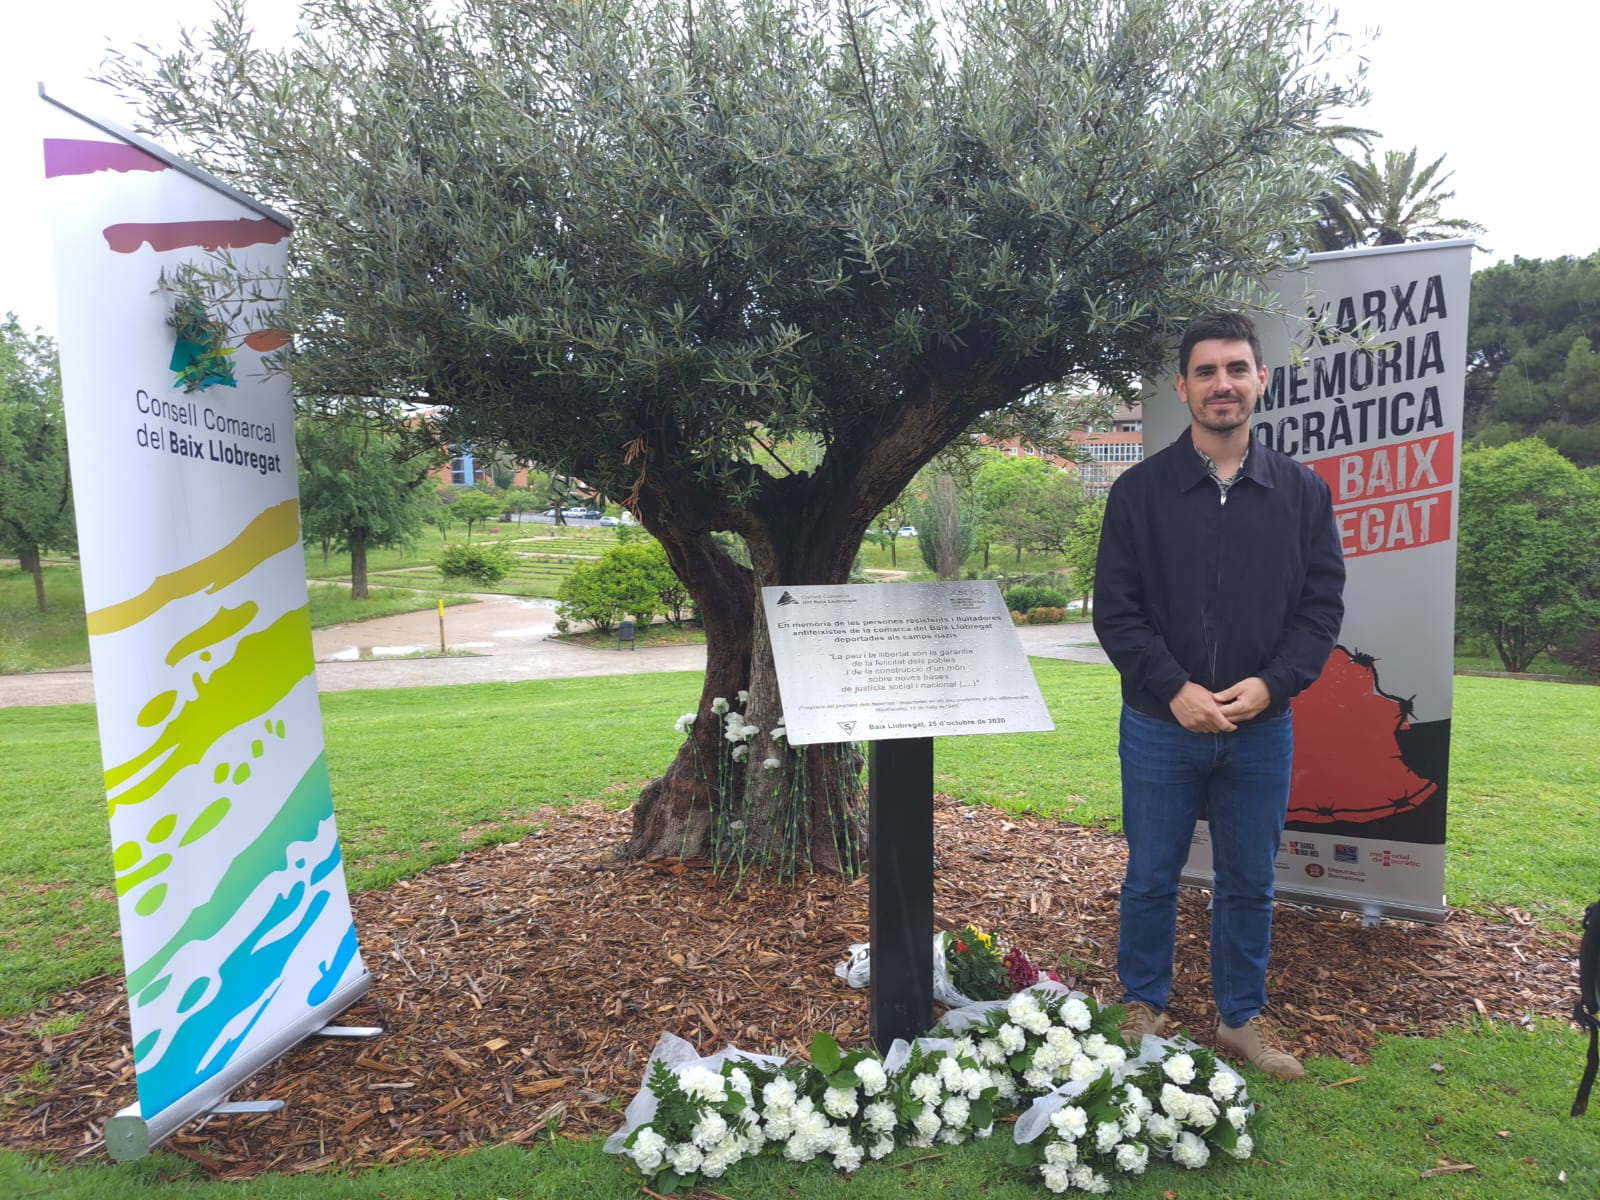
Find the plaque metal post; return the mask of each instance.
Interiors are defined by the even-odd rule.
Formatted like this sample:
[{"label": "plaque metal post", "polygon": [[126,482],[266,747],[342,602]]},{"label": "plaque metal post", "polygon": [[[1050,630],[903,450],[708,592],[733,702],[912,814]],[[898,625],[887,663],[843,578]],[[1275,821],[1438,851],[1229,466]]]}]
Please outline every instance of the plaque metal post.
[{"label": "plaque metal post", "polygon": [[871,957],[871,1035],[879,1051],[886,1051],[896,1038],[912,1039],[924,1033],[932,1024],[933,923],[933,738],[925,737],[869,743],[869,894]]}]

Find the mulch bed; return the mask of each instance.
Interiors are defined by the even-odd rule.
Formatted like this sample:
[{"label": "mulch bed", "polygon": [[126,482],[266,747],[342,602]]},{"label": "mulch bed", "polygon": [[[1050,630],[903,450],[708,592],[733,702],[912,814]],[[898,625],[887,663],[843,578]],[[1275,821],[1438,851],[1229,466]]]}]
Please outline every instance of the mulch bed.
[{"label": "mulch bed", "polygon": [[[536,815],[548,823],[516,843],[481,849],[388,889],[352,899],[373,989],[340,1022],[385,1027],[370,1043],[309,1039],[248,1081],[233,1099],[283,1099],[288,1106],[278,1114],[214,1117],[181,1130],[165,1144],[223,1178],[370,1165],[533,1138],[556,1122],[568,1134],[611,1131],[640,1083],[650,1050],[662,1030],[677,1033],[709,1053],[727,1044],[800,1057],[815,1030],[829,1030],[846,1046],[868,1039],[867,995],[834,977],[850,943],[868,940],[867,883],[817,878],[790,885],[718,880],[702,862],[622,863],[614,857],[630,816],[589,806]],[[1279,904],[1273,969],[1274,1018],[1297,1029],[1302,1051],[1362,1063],[1381,1032],[1432,1034],[1474,1013],[1509,1022],[1567,1015],[1575,987],[1576,933],[1553,933],[1512,909],[1496,920],[1458,911],[1439,927],[1389,921],[1367,929],[1352,915]],[[940,799],[936,803],[937,908],[943,922],[997,927],[1037,961],[1070,964],[1062,979],[1108,1001],[1115,1000],[1116,897],[1125,858],[1122,840],[1103,832]],[[135,1098],[122,978],[106,975],[52,1000],[47,1008],[0,1024],[0,1146],[103,1161],[102,1121]],[[1211,1026],[1204,895],[1186,890],[1180,918],[1179,968],[1170,1011],[1205,1042]],[[88,1013],[77,1032],[44,1038],[38,1031],[53,1016]],[[51,1070],[44,1087],[21,1086],[21,1077],[42,1060]]]}]

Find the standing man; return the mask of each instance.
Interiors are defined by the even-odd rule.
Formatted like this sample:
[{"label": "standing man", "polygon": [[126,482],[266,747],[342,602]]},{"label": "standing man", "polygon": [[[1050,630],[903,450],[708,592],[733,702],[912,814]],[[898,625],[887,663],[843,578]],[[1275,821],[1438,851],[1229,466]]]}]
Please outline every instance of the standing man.
[{"label": "standing man", "polygon": [[1110,490],[1095,577],[1094,628],[1121,677],[1120,755],[1128,864],[1121,894],[1118,970],[1128,1015],[1122,1030],[1133,1038],[1160,1032],[1172,983],[1179,881],[1199,813],[1208,817],[1214,868],[1210,948],[1217,1046],[1280,1078],[1299,1078],[1305,1071],[1264,1020],[1277,852],[1287,812],[1293,749],[1291,699],[1319,677],[1335,644],[1343,614],[1344,567],[1328,487],[1314,472],[1251,438],[1251,417],[1268,381],[1257,329],[1242,313],[1212,312],[1195,319],[1181,339],[1176,386],[1191,423],[1173,444],[1124,473]]}]

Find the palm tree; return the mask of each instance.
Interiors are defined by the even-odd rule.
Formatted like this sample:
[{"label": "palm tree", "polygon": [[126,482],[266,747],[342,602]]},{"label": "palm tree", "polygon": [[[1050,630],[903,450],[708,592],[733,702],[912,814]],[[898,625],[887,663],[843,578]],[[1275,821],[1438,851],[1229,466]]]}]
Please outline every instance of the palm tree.
[{"label": "palm tree", "polygon": [[1416,147],[1406,152],[1391,150],[1384,153],[1381,167],[1369,150],[1361,161],[1347,155],[1335,179],[1333,190],[1321,199],[1314,223],[1314,236],[1320,250],[1339,249],[1362,245],[1394,245],[1409,242],[1438,240],[1482,232],[1482,227],[1468,220],[1442,216],[1442,206],[1455,197],[1454,191],[1442,190],[1452,173],[1439,174],[1444,155],[1418,170]]}]

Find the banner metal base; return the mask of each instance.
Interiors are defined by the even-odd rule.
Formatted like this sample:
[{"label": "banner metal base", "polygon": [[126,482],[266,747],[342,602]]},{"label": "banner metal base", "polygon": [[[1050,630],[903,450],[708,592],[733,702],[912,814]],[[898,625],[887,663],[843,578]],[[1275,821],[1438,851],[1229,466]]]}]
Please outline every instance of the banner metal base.
[{"label": "banner metal base", "polygon": [[369,991],[373,977],[365,971],[296,1023],[255,1047],[253,1052],[229,1064],[227,1068],[147,1120],[137,1102],[121,1110],[106,1121],[103,1137],[106,1150],[114,1161],[123,1162],[146,1157],[154,1147],[188,1122],[216,1113],[251,1113],[272,1112],[282,1108],[284,1101],[233,1102],[226,1099],[237,1086],[302,1041],[329,1027],[325,1024]]}]

